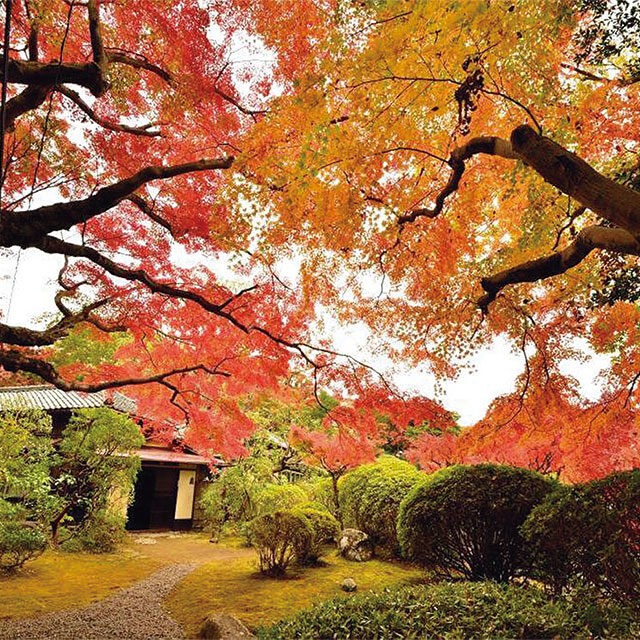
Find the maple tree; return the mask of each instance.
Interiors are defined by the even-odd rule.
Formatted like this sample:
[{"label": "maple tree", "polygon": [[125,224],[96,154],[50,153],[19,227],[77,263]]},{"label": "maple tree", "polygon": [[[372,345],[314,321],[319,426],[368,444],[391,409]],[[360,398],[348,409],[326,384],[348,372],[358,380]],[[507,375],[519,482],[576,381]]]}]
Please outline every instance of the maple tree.
[{"label": "maple tree", "polygon": [[[56,302],[62,316],[43,331],[0,324],[0,363],[7,372],[28,371],[60,387],[93,390],[136,384],[142,409],[198,425],[198,445],[237,455],[252,426],[236,405],[238,396],[277,385],[293,366],[307,365],[317,386],[337,379],[346,396],[363,398],[348,420],[351,437],[363,438],[376,420],[375,373],[353,358],[340,358],[327,340],[312,337],[324,313],[366,324],[397,363],[428,363],[438,376],[456,375],[456,362],[498,335],[507,335],[523,355],[526,371],[514,396],[498,399],[483,422],[463,436],[471,456],[488,457],[492,446],[511,461],[531,450],[534,458],[556,449],[555,463],[587,475],[600,473],[595,458],[615,449],[618,465],[637,464],[635,411],[640,367],[633,271],[640,248],[640,195],[636,189],[638,140],[638,13],[632,3],[476,0],[469,2],[212,0],[208,2],[24,0],[14,2],[10,53],[2,60],[9,95],[5,116],[0,244],[66,256]],[[602,401],[589,406],[559,369],[563,360],[576,356],[575,338],[585,338],[595,351],[612,354]],[[56,366],[49,346],[89,325],[93,340],[109,342],[114,331],[127,333],[112,358]],[[236,36],[256,38],[275,59],[268,73],[249,65],[239,79],[229,58]],[[238,265],[234,274],[251,283],[233,288],[212,269],[180,267],[175,245]],[[284,260],[300,261],[299,277],[289,282],[277,272]],[[590,446],[598,439],[609,438],[599,454]],[[452,434],[436,441],[453,448]],[[241,79],[251,87],[240,94]]]}]

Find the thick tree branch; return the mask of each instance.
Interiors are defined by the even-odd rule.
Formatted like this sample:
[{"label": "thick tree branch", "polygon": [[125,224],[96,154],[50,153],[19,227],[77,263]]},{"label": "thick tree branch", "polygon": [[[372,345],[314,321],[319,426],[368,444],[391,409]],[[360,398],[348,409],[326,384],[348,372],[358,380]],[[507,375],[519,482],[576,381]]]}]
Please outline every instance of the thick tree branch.
[{"label": "thick tree branch", "polygon": [[[8,82],[33,86],[50,87],[57,83],[66,84],[74,84],[86,87],[96,97],[103,95],[109,88],[107,83],[99,66],[95,62],[85,63],[62,63],[54,62],[46,63],[18,60],[11,58],[8,62],[7,78]],[[0,56],[0,79],[4,78],[1,68],[5,56]]]},{"label": "thick tree branch", "polygon": [[128,178],[100,189],[93,195],[85,199],[45,206],[28,211],[0,211],[0,246],[8,247],[17,245],[25,248],[29,246],[38,246],[38,242],[49,233],[63,229],[68,229],[77,224],[88,220],[95,216],[105,212],[133,194],[139,187],[153,180],[164,179],[195,172],[230,168],[235,158],[231,157],[207,159],[166,167],[162,166],[148,167]]},{"label": "thick tree branch", "polygon": [[524,125],[515,129],[510,137],[513,149],[523,161],[543,177],[545,181],[561,190],[601,217],[628,231],[636,237],[640,237],[640,193],[601,174],[579,157],[548,138],[537,134],[530,126]]},{"label": "thick tree branch", "polygon": [[41,359],[32,357],[22,351],[14,350],[8,350],[0,352],[0,364],[6,371],[13,372],[23,371],[33,373],[50,383],[63,390],[68,391],[96,392],[126,386],[136,386],[153,383],[160,383],[173,376],[198,371],[202,371],[212,375],[230,377],[230,373],[201,364],[188,367],[179,368],[148,376],[125,378],[92,384],[68,381],[61,377],[53,365]]},{"label": "thick tree branch", "polygon": [[640,244],[633,235],[623,229],[617,228],[610,228],[594,225],[581,230],[572,243],[562,250],[547,256],[535,259],[505,270],[483,279],[481,283],[486,294],[479,299],[477,305],[485,312],[501,290],[508,285],[526,282],[534,282],[563,273],[577,265],[595,249],[603,249],[624,254],[640,255]]},{"label": "thick tree branch", "polygon": [[87,305],[77,312],[73,313],[61,304],[61,298],[71,293],[62,291],[56,295],[56,304],[63,314],[63,318],[55,324],[44,330],[31,329],[24,327],[14,327],[0,322],[0,343],[15,346],[32,347],[47,346],[66,336],[73,327],[83,322],[88,322],[106,332],[125,330],[124,327],[117,326],[110,327],[100,319],[91,315],[96,311],[111,302],[111,298],[102,299]]},{"label": "thick tree branch", "polygon": [[50,92],[50,87],[44,86],[29,86],[6,103],[6,132],[14,131],[16,119],[25,113],[38,108],[43,104]]},{"label": "thick tree branch", "polygon": [[88,0],[87,5],[90,36],[93,58],[97,66],[104,70],[107,60],[103,44],[99,15],[99,9],[95,0]]}]

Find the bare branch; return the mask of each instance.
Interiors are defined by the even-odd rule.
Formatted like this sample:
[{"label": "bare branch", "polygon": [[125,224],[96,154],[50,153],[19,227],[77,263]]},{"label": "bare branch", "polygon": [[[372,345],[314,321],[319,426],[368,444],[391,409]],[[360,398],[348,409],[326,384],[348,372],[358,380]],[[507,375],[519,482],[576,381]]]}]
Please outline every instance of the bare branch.
[{"label": "bare branch", "polygon": [[222,90],[217,87],[214,87],[214,92],[226,101],[230,103],[240,111],[246,115],[250,116],[255,120],[257,115],[263,114],[267,113],[267,110],[255,110],[245,107],[234,98]]},{"label": "bare branch", "polygon": [[161,132],[156,130],[150,130],[151,127],[155,126],[155,123],[150,123],[146,125],[138,127],[134,127],[122,124],[110,122],[97,114],[82,98],[78,93],[71,89],[63,86],[56,86],[57,91],[71,100],[87,115],[95,122],[104,128],[113,131],[148,137],[157,137],[161,135]]},{"label": "bare branch", "polygon": [[465,161],[477,154],[486,154],[511,159],[517,159],[518,155],[513,151],[512,146],[507,140],[491,136],[474,137],[463,146],[455,148],[447,162],[452,169],[452,172],[447,183],[438,194],[433,208],[418,208],[398,217],[397,221],[400,226],[413,222],[420,217],[435,218],[441,213],[447,198],[457,190],[465,168]]},{"label": "bare branch", "polygon": [[101,267],[110,274],[127,280],[145,285],[152,292],[162,294],[177,299],[189,300],[196,303],[204,309],[228,320],[243,332],[248,333],[249,329],[230,314],[222,309],[221,305],[214,303],[197,293],[183,289],[167,283],[158,282],[141,269],[129,269],[120,265],[103,255],[94,248],[83,245],[76,245],[51,236],[46,236],[33,246],[47,253],[58,254],[87,259]]},{"label": "bare branch", "polygon": [[144,55],[124,51],[124,50],[113,48],[106,48],[106,56],[109,63],[119,63],[139,69],[143,69],[153,73],[169,84],[173,84],[174,80],[170,73],[164,69],[152,63]]},{"label": "bare branch", "polygon": [[169,222],[160,216],[154,211],[152,206],[147,203],[142,197],[137,194],[133,194],[126,199],[133,203],[147,216],[168,231],[174,239],[176,237],[173,229]]}]

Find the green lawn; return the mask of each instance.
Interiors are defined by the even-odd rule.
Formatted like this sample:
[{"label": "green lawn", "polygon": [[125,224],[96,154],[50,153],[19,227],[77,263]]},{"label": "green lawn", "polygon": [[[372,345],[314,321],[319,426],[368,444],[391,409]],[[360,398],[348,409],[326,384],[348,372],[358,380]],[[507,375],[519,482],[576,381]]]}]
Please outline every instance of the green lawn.
[{"label": "green lawn", "polygon": [[301,569],[282,579],[263,578],[256,570],[257,560],[255,554],[226,561],[215,560],[197,569],[183,580],[169,595],[165,602],[165,606],[174,619],[182,625],[188,637],[196,637],[203,621],[209,612],[225,612],[235,615],[250,628],[274,622],[315,602],[340,594],[350,597],[339,588],[342,580],[347,577],[355,578],[359,592],[394,584],[421,581],[425,580],[425,572],[410,566],[378,560],[361,563],[348,562],[332,552],[325,559],[326,566]]}]

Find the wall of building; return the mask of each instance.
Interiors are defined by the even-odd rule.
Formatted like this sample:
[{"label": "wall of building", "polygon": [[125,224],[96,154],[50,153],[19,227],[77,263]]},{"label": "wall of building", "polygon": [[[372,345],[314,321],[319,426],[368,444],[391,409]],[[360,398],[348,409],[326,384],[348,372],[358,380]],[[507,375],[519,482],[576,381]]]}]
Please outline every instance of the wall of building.
[{"label": "wall of building", "polygon": [[193,523],[192,528],[195,530],[201,530],[205,528],[204,512],[200,504],[200,500],[209,485],[207,468],[203,466],[198,466],[196,476],[195,494],[193,516]]}]

